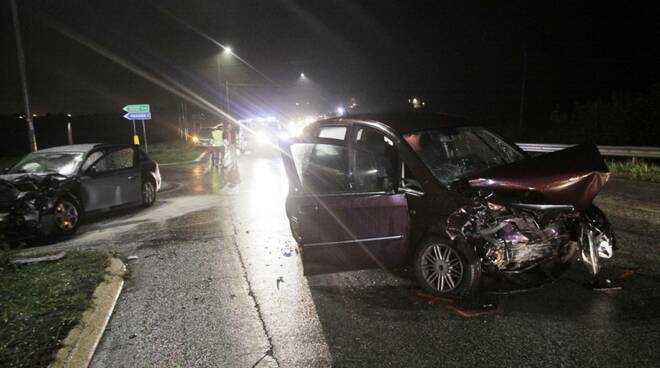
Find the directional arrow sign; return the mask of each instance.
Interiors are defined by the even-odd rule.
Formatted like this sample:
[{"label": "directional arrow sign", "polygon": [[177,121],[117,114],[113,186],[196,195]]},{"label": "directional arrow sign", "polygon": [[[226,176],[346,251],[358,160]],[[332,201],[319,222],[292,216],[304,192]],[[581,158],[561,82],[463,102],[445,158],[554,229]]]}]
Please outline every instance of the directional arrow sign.
[{"label": "directional arrow sign", "polygon": [[[133,105],[128,105],[123,108],[123,110],[129,113],[146,113],[150,112],[150,105],[148,104],[131,104]],[[132,119],[135,120],[140,120],[138,119]]]},{"label": "directional arrow sign", "polygon": [[150,120],[151,118],[151,113],[149,112],[130,112],[126,114],[123,117],[129,120]]}]

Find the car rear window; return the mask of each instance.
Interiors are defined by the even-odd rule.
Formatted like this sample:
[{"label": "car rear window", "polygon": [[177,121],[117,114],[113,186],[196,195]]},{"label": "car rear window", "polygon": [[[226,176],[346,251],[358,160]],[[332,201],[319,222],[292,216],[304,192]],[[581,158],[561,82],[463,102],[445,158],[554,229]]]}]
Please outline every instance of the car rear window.
[{"label": "car rear window", "polygon": [[346,135],[347,130],[347,126],[328,126],[326,127],[322,127],[319,129],[318,136],[320,138],[327,138],[340,140],[344,140]]}]

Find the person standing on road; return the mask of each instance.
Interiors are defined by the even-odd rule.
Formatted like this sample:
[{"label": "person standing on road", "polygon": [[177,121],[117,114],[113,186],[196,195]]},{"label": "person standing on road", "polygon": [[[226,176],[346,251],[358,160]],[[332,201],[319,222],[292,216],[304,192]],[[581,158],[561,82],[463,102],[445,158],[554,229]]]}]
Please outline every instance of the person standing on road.
[{"label": "person standing on road", "polygon": [[220,124],[213,129],[211,133],[212,137],[211,150],[212,148],[212,163],[213,167],[218,167],[222,168],[224,164],[225,144],[224,133]]}]

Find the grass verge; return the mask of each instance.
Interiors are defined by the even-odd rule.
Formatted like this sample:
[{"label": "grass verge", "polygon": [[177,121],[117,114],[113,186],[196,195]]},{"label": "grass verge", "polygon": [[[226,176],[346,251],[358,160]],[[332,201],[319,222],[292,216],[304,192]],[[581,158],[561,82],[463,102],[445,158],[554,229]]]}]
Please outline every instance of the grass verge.
[{"label": "grass verge", "polygon": [[629,161],[611,161],[607,162],[610,172],[615,175],[625,177],[631,179],[654,182],[660,182],[660,166],[639,160],[635,162]]},{"label": "grass verge", "polygon": [[47,366],[53,359],[63,340],[71,329],[79,322],[83,312],[91,305],[91,298],[96,288],[104,278],[110,255],[106,252],[98,251],[72,251],[58,261],[19,265],[9,264],[8,254],[0,254],[0,361],[6,367],[28,367]]},{"label": "grass verge", "polygon": [[196,159],[204,149],[201,147],[196,146],[179,142],[171,142],[167,143],[149,144],[149,156],[160,164],[165,164],[169,163],[190,161]]}]

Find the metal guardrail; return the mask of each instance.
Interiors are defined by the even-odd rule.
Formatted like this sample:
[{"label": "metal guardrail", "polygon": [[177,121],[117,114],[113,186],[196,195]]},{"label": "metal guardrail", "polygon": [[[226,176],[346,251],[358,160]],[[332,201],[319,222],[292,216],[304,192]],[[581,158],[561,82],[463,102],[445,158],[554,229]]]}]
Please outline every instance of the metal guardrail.
[{"label": "metal guardrail", "polygon": [[[597,146],[602,156],[626,157],[649,158],[660,158],[660,147],[620,146]],[[521,149],[527,152],[552,152],[575,146],[570,144],[554,144],[532,143],[516,143]]]}]

